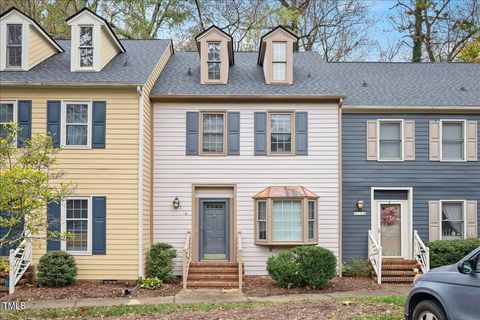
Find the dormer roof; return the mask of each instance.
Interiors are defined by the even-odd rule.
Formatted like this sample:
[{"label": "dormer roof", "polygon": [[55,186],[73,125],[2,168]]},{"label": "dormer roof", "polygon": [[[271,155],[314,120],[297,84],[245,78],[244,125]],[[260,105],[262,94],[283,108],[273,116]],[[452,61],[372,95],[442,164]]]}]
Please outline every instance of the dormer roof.
[{"label": "dormer roof", "polygon": [[273,29],[262,36],[260,40],[258,59],[257,61],[258,65],[262,66],[263,64],[266,49],[265,40],[279,32],[281,33],[288,38],[292,39],[294,43],[298,42],[298,37],[292,32],[288,29],[283,26],[279,25]]},{"label": "dormer roof", "polygon": [[125,48],[124,47],[116,35],[111,26],[109,22],[86,7],[85,7],[79,11],[68,18],[67,17],[66,21],[68,25],[72,25],[76,20],[81,19],[82,16],[87,15],[91,18],[95,19],[96,20],[100,23],[105,26],[108,33],[111,38],[122,53],[126,52]]},{"label": "dormer roof", "polygon": [[195,37],[197,48],[200,55],[200,40],[205,37],[206,37],[212,33],[216,33],[221,36],[227,39],[228,43],[228,48],[229,64],[230,66],[234,64],[234,58],[233,41],[233,37],[215,25],[211,25],[211,26],[200,33]]},{"label": "dormer roof", "polygon": [[6,19],[12,15],[16,15],[22,19],[23,19],[29,24],[35,28],[44,38],[46,40],[60,53],[60,52],[64,52],[64,50],[46,31],[34,20],[27,15],[22,12],[15,7],[12,7],[0,15],[0,20]]}]

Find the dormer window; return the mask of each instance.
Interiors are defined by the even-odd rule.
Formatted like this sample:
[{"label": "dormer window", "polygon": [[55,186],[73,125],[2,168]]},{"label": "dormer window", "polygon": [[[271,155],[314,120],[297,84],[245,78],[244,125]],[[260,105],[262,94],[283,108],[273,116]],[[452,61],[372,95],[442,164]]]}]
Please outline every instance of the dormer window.
[{"label": "dormer window", "polygon": [[79,31],[80,32],[79,37],[79,52],[80,56],[79,59],[81,68],[89,68],[93,67],[93,62],[94,58],[93,53],[93,26],[80,26]]},{"label": "dormer window", "polygon": [[8,39],[7,46],[7,67],[12,68],[22,68],[22,24],[7,24],[7,31],[8,32],[7,39]]},{"label": "dormer window", "polygon": [[286,53],[287,47],[287,42],[273,42],[273,81],[286,81],[286,71],[287,57]]},{"label": "dormer window", "polygon": [[220,42],[209,42],[207,43],[208,47],[208,55],[207,59],[208,71],[208,79],[211,80],[220,80],[221,60],[220,50],[221,45]]}]

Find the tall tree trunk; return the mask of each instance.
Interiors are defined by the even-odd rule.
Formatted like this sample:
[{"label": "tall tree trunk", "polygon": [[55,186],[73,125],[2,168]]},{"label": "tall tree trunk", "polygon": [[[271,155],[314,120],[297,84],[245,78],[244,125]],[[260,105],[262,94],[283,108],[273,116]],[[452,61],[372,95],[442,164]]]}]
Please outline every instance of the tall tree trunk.
[{"label": "tall tree trunk", "polygon": [[422,11],[424,4],[424,0],[416,0],[414,15],[414,29],[413,42],[412,61],[415,62],[421,62],[422,56],[423,33],[422,27],[423,21]]}]

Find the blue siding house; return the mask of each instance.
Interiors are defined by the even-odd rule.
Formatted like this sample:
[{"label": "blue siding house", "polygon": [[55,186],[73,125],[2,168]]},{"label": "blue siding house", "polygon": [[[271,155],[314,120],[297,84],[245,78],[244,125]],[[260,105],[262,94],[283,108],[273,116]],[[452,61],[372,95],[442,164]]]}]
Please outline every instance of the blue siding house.
[{"label": "blue siding house", "polygon": [[[337,65],[337,74],[349,77],[342,114],[342,260],[348,262],[353,258],[370,260],[374,266],[382,268],[377,260],[383,260],[383,280],[393,282],[409,282],[415,274],[412,269],[426,252],[424,243],[441,239],[461,239],[480,236],[480,168],[478,138],[480,134],[480,64],[347,63]],[[411,263],[407,268],[393,268],[393,261]],[[347,72],[355,69],[355,74]]]}]

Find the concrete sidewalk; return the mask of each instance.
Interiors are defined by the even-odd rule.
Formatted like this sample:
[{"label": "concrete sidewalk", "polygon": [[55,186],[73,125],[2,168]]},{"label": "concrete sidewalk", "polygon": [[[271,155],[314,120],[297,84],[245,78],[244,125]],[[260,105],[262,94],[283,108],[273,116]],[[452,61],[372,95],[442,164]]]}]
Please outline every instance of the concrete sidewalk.
[{"label": "concrete sidewalk", "polygon": [[186,304],[215,303],[219,304],[226,303],[243,303],[266,302],[280,303],[285,302],[318,301],[346,298],[376,296],[407,295],[410,288],[406,287],[394,287],[383,290],[371,290],[351,291],[327,293],[315,294],[299,294],[277,295],[262,297],[245,296],[242,291],[238,289],[219,290],[215,289],[184,289],[174,296],[135,298],[102,298],[51,300],[43,300],[26,302],[26,309],[44,309],[63,308],[86,307],[98,307],[111,306],[134,305],[171,304]]}]

